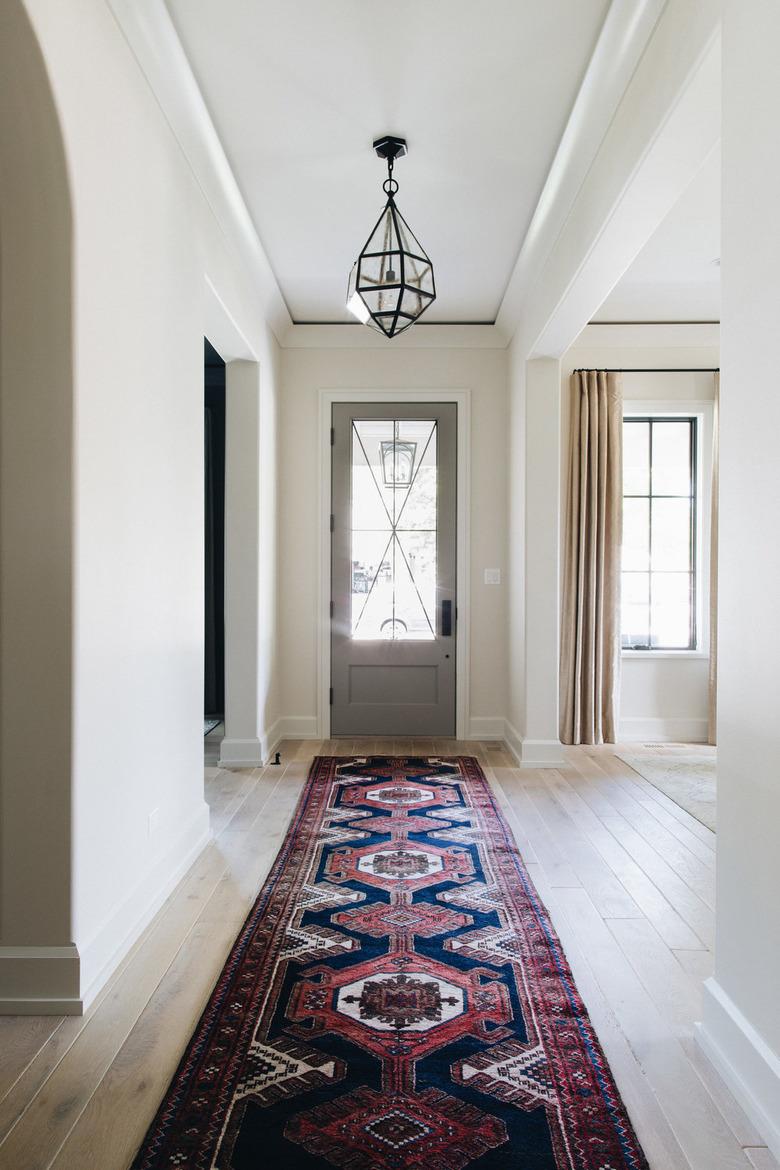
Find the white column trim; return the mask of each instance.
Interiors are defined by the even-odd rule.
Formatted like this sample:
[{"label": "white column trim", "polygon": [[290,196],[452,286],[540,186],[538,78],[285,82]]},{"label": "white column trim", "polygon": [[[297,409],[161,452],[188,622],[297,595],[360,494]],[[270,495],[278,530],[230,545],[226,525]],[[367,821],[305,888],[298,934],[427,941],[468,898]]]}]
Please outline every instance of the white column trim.
[{"label": "white column trim", "polygon": [[700,1046],[757,1129],[776,1158],[780,1159],[780,1058],[773,1052],[714,977],[704,982],[703,1019],[696,1027],[695,1036]]}]

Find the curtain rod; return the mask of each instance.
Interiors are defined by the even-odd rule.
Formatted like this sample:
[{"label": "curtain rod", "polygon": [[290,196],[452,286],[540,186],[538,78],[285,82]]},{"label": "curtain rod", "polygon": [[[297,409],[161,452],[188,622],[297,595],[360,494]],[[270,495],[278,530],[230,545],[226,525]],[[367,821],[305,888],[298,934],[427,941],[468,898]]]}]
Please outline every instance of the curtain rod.
[{"label": "curtain rod", "polygon": [[[595,372],[619,372],[663,373],[721,372],[719,367],[707,368],[629,368],[596,368]],[[590,368],[577,368],[572,372],[590,372]]]}]

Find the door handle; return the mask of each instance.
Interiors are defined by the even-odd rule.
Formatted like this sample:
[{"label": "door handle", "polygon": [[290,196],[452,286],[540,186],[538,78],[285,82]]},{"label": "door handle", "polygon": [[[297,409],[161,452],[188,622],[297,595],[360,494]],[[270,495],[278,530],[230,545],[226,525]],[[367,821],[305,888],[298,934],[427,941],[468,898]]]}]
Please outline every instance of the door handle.
[{"label": "door handle", "polygon": [[441,636],[449,638],[452,634],[452,600],[443,600],[441,604]]}]

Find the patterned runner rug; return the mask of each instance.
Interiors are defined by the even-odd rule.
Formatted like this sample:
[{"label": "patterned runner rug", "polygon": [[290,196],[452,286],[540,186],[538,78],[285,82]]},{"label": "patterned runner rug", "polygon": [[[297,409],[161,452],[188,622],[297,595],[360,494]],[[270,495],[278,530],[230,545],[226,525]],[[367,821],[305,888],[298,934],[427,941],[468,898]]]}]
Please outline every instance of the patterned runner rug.
[{"label": "patterned runner rug", "polygon": [[134,1165],[139,1170],[309,1170],[328,1166],[356,1170],[613,1170],[647,1167],[559,944],[478,763],[472,758],[322,757],[315,760],[285,843],[241,932]]}]

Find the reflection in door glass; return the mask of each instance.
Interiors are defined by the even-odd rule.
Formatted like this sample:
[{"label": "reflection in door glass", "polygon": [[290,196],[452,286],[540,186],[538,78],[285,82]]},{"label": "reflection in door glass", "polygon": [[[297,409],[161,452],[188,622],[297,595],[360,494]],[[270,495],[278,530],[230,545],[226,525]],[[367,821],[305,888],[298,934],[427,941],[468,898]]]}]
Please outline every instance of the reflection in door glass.
[{"label": "reflection in door glass", "polygon": [[432,640],[435,636],[435,620],[437,557],[437,425],[435,421],[413,420],[353,420],[351,476],[351,518],[352,638],[361,640],[382,639]]}]

